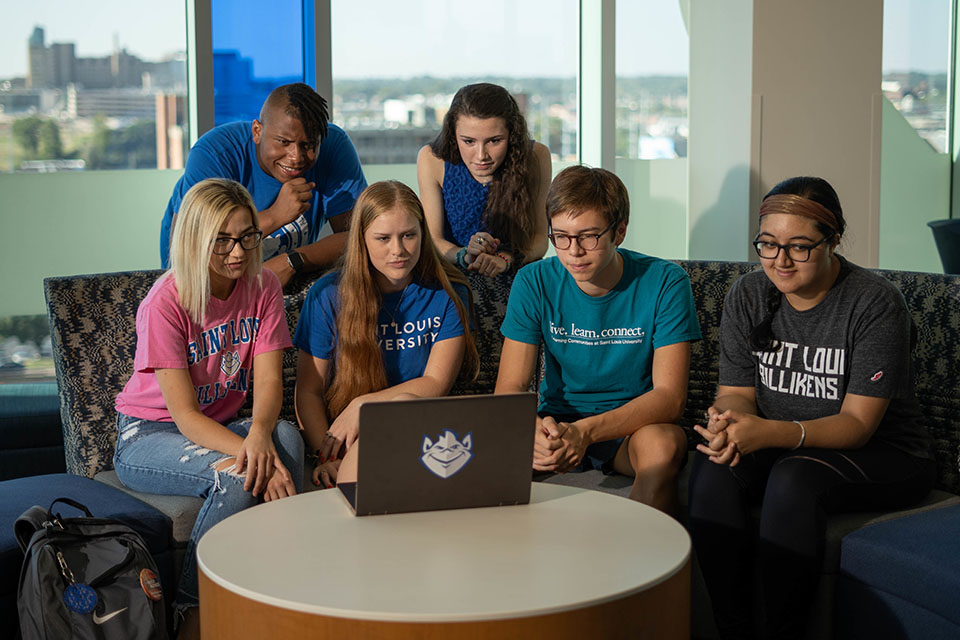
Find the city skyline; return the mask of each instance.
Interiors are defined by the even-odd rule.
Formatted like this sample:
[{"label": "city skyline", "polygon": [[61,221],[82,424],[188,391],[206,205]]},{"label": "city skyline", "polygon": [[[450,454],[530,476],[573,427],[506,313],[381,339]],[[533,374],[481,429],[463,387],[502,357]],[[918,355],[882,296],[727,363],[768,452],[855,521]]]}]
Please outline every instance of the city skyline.
[{"label": "city skyline", "polygon": [[[508,54],[484,49],[485,37],[463,38],[475,30],[477,19],[469,5],[434,0],[400,3],[383,0],[333,0],[332,11],[336,27],[332,44],[335,74],[345,78],[491,75],[556,77],[575,72],[576,43],[565,41],[576,34],[576,1],[564,0],[565,4],[540,0],[489,0],[485,5],[483,33],[501,31],[512,37]],[[143,20],[144,9],[156,7],[154,2],[107,0],[93,4],[65,0],[46,0],[3,12],[7,37],[0,42],[0,80],[26,76],[27,65],[26,39],[36,25],[45,28],[48,42],[74,42],[78,56],[93,57],[111,54],[116,36],[120,47],[145,60],[159,60],[186,49],[185,5],[165,2],[164,11],[149,11],[150,20]],[[618,4],[618,76],[687,74],[688,50],[679,0],[640,0]],[[945,0],[918,3],[907,0],[885,0],[883,73],[910,70],[931,73],[946,72],[950,3]],[[241,14],[259,5],[256,0],[231,0]],[[424,33],[397,47],[396,33]],[[276,76],[275,69],[255,68],[258,77]],[[456,55],[437,55],[437,51],[451,52],[466,51],[465,60]],[[943,34],[929,33],[929,25],[942,25]],[[236,48],[244,55],[243,37],[236,39]],[[518,74],[514,60],[524,61],[525,69]],[[360,42],[365,55],[354,55]],[[384,18],[371,24],[368,15]],[[549,13],[554,20],[537,19]],[[558,75],[557,68],[572,70]],[[638,55],[638,47],[649,53]]]}]

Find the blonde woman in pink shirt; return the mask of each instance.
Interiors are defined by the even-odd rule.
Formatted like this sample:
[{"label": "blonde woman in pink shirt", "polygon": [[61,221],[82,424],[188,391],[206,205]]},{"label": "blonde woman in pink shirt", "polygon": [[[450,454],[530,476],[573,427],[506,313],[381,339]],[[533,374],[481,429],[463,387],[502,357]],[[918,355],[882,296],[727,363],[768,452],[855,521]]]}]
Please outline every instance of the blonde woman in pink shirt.
[{"label": "blonde woman in pink shirt", "polygon": [[[303,443],[296,427],[278,418],[282,402],[282,351],[291,346],[279,281],[272,272],[263,270],[256,210],[250,195],[239,183],[221,179],[207,179],[192,187],[183,201],[171,241],[171,269],[160,277],[138,308],[136,322],[138,341],[133,375],[117,398],[118,436],[114,464],[120,480],[134,491],[205,497],[189,541],[175,605],[182,618],[180,638],[198,637],[196,545],[204,533],[219,521],[262,500],[272,500],[295,494],[302,487]],[[249,391],[255,391],[252,418],[235,418]]]}]

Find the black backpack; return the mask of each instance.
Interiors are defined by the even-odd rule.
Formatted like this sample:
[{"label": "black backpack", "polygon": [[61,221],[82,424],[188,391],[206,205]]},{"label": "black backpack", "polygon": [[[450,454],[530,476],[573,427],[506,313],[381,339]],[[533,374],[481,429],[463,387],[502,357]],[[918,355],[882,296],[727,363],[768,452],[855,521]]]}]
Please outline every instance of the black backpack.
[{"label": "black backpack", "polygon": [[[85,506],[67,498],[57,498],[47,510],[39,506],[30,507],[15,523],[15,535],[25,555],[18,587],[18,608],[22,640],[47,639],[167,639],[165,609],[156,565],[141,537],[128,526],[116,520],[94,518]],[[70,505],[84,512],[87,517],[65,518],[51,510],[58,502]]]}]

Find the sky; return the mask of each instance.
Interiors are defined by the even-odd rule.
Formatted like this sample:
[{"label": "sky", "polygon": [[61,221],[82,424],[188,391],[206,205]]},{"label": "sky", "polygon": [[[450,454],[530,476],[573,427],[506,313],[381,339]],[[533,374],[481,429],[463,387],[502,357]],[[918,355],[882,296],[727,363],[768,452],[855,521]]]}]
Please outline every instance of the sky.
[{"label": "sky", "polygon": [[[577,63],[577,0],[486,0],[481,4],[452,0],[332,0],[334,74],[344,78],[379,77],[504,75],[545,77],[574,76]],[[3,17],[3,37],[0,41],[0,78],[26,75],[27,40],[36,24],[45,27],[46,42],[74,42],[79,56],[106,56],[112,49],[115,34],[121,46],[144,59],[156,60],[171,52],[185,50],[185,4],[174,0],[0,0],[0,13]],[[688,40],[678,0],[620,0],[617,8],[617,75],[686,74],[688,66]],[[916,69],[942,72],[946,67],[950,0],[885,0],[884,70]],[[273,42],[255,64],[256,76],[284,75],[285,71],[268,65],[296,46],[299,0],[273,0],[268,17],[263,15],[264,0],[213,0],[235,18],[232,28],[239,36],[222,40],[230,47],[248,51],[258,40],[238,27],[242,19],[255,16],[250,23],[274,34]],[[288,4],[287,16],[278,7]]]},{"label": "sky", "polygon": [[928,72],[946,72],[949,54],[950,0],[884,0],[884,40],[882,69],[884,73],[891,71],[918,70]]},{"label": "sky", "polygon": [[[54,42],[74,42],[79,57],[95,57],[107,55],[112,51],[114,34],[118,35],[121,47],[147,60],[156,60],[171,52],[184,51],[186,47],[185,6],[183,2],[164,0],[0,0],[0,14],[3,26],[0,41],[0,78],[25,76],[27,67],[27,41],[36,26],[44,26],[47,46]],[[157,6],[164,6],[164,11],[157,11]]]}]

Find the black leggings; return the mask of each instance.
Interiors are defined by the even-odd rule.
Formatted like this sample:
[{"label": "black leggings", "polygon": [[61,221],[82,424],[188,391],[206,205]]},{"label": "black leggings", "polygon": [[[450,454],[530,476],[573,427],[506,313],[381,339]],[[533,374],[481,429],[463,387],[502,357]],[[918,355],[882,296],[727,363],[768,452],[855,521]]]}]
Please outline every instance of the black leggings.
[{"label": "black leggings", "polygon": [[[721,638],[756,638],[753,607],[754,559],[756,554],[762,591],[762,626],[765,638],[801,638],[822,567],[826,514],[848,511],[887,510],[904,507],[922,499],[931,488],[935,474],[935,461],[911,456],[885,443],[871,442],[857,450],[802,449],[798,450],[768,449],[744,456],[735,468],[713,463],[698,453],[691,471],[689,505],[689,528],[711,599]],[[750,505],[762,504],[758,537],[749,512]]]}]

